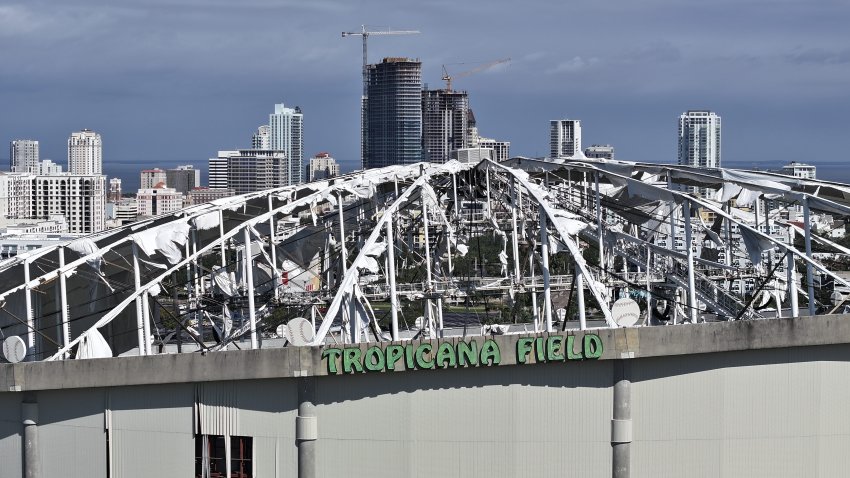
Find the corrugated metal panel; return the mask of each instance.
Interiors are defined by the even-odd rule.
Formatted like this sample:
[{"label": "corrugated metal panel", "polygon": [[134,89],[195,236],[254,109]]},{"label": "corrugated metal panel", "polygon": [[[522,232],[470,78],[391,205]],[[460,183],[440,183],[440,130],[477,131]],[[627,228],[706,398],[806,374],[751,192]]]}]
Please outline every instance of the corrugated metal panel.
[{"label": "corrugated metal panel", "polygon": [[378,477],[417,476],[610,476],[611,361],[412,372],[404,374],[373,374],[319,378],[317,411],[319,419],[317,452],[320,457],[335,457],[331,460],[319,460],[318,476],[332,476],[356,469],[358,475]]},{"label": "corrugated metal panel", "polygon": [[113,467],[117,478],[148,478],[153,476],[184,477],[194,476],[195,465],[194,460],[194,436],[190,433],[168,433],[153,431],[119,429],[114,431],[113,435],[115,442],[113,449],[115,454],[115,462]]},{"label": "corrugated metal panel", "polygon": [[233,435],[261,437],[278,437],[295,439],[295,418],[297,414],[297,380],[253,380],[237,382],[234,388],[237,389],[236,406],[239,411],[238,424]]},{"label": "corrugated metal panel", "polygon": [[804,476],[842,476],[850,465],[846,452],[838,451],[850,444],[850,416],[843,412],[850,400],[850,365],[847,361],[847,346],[830,346],[801,349],[778,349],[633,361],[632,407],[634,436],[632,447],[632,475],[663,477],[694,476],[730,477],[751,476],[789,477]]},{"label": "corrugated metal panel", "polygon": [[241,385],[239,382],[211,382],[196,384],[196,403],[200,429],[195,431],[205,435],[223,435],[230,436],[237,435],[239,416],[239,410],[237,400],[238,392]]},{"label": "corrugated metal panel", "polygon": [[253,440],[254,453],[253,458],[255,476],[264,478],[292,476],[297,472],[297,469],[292,470],[282,471],[278,455],[278,438],[256,437]]},{"label": "corrugated metal panel", "polygon": [[239,382],[238,395],[237,399],[239,414],[237,435],[254,437],[255,449],[254,456],[258,466],[257,471],[275,470],[277,474],[259,474],[258,476],[278,476],[282,477],[295,476],[297,472],[297,448],[295,444],[295,418],[297,414],[297,380],[256,380]]},{"label": "corrugated metal panel", "polygon": [[113,465],[117,478],[161,476],[194,476],[194,453],[193,416],[194,386],[187,384],[128,387],[111,390],[109,400],[112,415]]},{"label": "corrugated metal panel", "polygon": [[72,476],[107,477],[107,457],[104,415],[104,392],[100,390],[64,390],[39,392],[37,396],[39,415],[38,433],[42,472],[44,476]]}]

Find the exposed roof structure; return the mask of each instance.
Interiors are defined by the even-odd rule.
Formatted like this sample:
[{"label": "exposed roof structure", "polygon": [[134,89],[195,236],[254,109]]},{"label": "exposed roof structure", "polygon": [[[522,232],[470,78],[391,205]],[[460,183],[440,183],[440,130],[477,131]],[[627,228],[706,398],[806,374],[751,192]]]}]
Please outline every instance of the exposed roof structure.
[{"label": "exposed roof structure", "polygon": [[[803,298],[810,314],[838,310],[817,299],[812,278],[816,272],[850,288],[850,284],[814,258],[811,244],[838,254],[850,254],[848,249],[809,232],[812,213],[850,214],[850,185],[791,177],[773,173],[727,169],[709,170],[669,165],[599,160],[554,160],[517,157],[505,162],[419,164],[362,171],[325,181],[238,195],[19,255],[0,263],[0,338],[20,336],[27,346],[26,360],[49,360],[157,353],[185,345],[185,351],[213,351],[235,346],[260,346],[263,336],[279,335],[293,345],[391,340],[455,333],[444,316],[448,304],[467,304],[466,318],[477,316],[476,333],[511,333],[515,330],[631,326],[613,311],[618,300],[633,299],[641,304],[640,326],[799,315],[798,301]],[[486,310],[487,296],[509,306],[510,317],[495,317]],[[717,191],[709,199],[688,194],[688,185]],[[481,245],[482,236],[502,249],[487,258]],[[806,287],[799,287],[798,267],[806,267]],[[484,297],[485,311],[468,306]],[[795,246],[794,236],[803,236],[804,247]],[[466,322],[459,333],[471,333]],[[473,248],[476,257],[463,257]]]}]

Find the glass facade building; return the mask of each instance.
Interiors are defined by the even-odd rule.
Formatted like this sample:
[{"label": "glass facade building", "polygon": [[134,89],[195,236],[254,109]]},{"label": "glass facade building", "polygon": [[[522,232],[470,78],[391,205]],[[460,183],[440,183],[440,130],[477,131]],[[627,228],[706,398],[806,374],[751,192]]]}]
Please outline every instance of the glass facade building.
[{"label": "glass facade building", "polygon": [[366,111],[363,137],[365,138],[363,167],[366,169],[399,164],[412,164],[422,160],[422,104],[421,61],[407,58],[386,58],[380,63],[367,66],[368,77]]}]

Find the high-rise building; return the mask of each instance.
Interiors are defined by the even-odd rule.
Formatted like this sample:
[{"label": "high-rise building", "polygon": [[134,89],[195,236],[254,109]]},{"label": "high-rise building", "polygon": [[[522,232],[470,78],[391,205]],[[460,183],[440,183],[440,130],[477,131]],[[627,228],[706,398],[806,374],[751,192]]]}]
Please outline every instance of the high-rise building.
[{"label": "high-rise building", "polygon": [[137,193],[137,211],[139,216],[155,216],[179,210],[183,207],[183,195],[178,192],[173,188],[166,187],[163,181],[151,188],[147,188],[139,189]]},{"label": "high-rise building", "polygon": [[208,186],[212,189],[220,189],[227,188],[227,169],[229,156],[234,155],[239,155],[238,151],[219,151],[217,157],[208,159]]},{"label": "high-rise building", "polygon": [[577,155],[582,151],[581,146],[581,124],[580,120],[574,120],[564,119],[560,120],[550,120],[550,158],[572,157]]},{"label": "high-rise building", "polygon": [[477,146],[486,149],[492,149],[494,152],[494,157],[490,158],[495,162],[499,162],[504,161],[510,158],[510,141],[501,141],[490,138],[479,137]]},{"label": "high-rise building", "polygon": [[165,171],[166,183],[167,187],[174,188],[180,193],[185,195],[194,188],[201,186],[201,170],[195,169],[193,165],[182,165]]},{"label": "high-rise building", "polygon": [[269,142],[270,146],[266,151],[283,152],[288,160],[286,165],[288,184],[298,184],[302,182],[303,160],[303,115],[300,107],[288,108],[281,104],[275,104],[274,113],[270,115],[269,126]]},{"label": "high-rise building", "polygon": [[472,109],[470,107],[467,112],[467,124],[466,141],[467,147],[472,148],[479,146],[479,134],[476,119]]},{"label": "high-rise building", "polygon": [[54,215],[64,215],[68,223],[68,231],[72,233],[91,234],[105,229],[106,176],[100,175],[79,175],[64,173],[59,175],[37,176],[34,185],[34,206],[33,216],[37,218],[48,218]]},{"label": "high-rise building", "polygon": [[39,142],[35,140],[20,139],[11,141],[10,148],[10,171],[15,172],[25,172],[38,174],[39,170]]},{"label": "high-rise building", "polygon": [[256,132],[252,135],[252,144],[251,148],[254,149],[268,150],[271,149],[270,133],[270,129],[269,125],[261,125]]},{"label": "high-rise building", "polygon": [[32,218],[32,210],[33,206],[32,195],[32,184],[34,180],[34,175],[27,173],[8,173],[0,172],[0,217],[16,219]]},{"label": "high-rise building", "polygon": [[142,170],[140,174],[140,189],[149,189],[153,188],[160,183],[166,183],[167,179],[165,170],[157,168]]},{"label": "high-rise building", "polygon": [[584,153],[587,158],[598,159],[603,159],[614,160],[614,147],[610,145],[599,145],[595,144],[585,148]]},{"label": "high-rise building", "polygon": [[10,219],[47,220],[55,216],[64,216],[68,225],[67,232],[75,234],[89,234],[104,231],[105,221],[106,177],[102,175],[75,175],[68,173],[41,175],[30,173],[0,173],[0,215]]},{"label": "high-rise building", "polygon": [[[701,168],[719,168],[721,164],[721,118],[713,112],[706,110],[689,110],[679,116],[678,135],[678,165]],[[713,194],[714,190],[689,186],[687,190],[702,197],[707,197]]]},{"label": "high-rise building", "polygon": [[209,186],[213,189],[232,189],[236,194],[240,194],[285,186],[292,184],[289,180],[290,162],[283,151],[246,149],[234,151],[219,151],[217,158],[209,158]]},{"label": "high-rise building", "polygon": [[412,164],[422,160],[422,104],[421,61],[407,58],[384,58],[382,62],[367,66],[367,95],[363,152],[364,156],[363,168],[373,168],[399,164]]},{"label": "high-rise building", "polygon": [[307,172],[307,177],[309,182],[335,177],[340,174],[339,164],[326,152],[320,152],[310,159]]},{"label": "high-rise building", "polygon": [[424,89],[422,93],[422,126],[424,159],[431,162],[443,163],[450,159],[450,151],[468,147],[469,121],[469,102],[467,92],[443,89],[439,90],[432,90]]},{"label": "high-rise building", "polygon": [[108,202],[112,202],[114,203],[120,201],[122,192],[121,188],[122,180],[119,178],[110,178],[109,183]]},{"label": "high-rise building", "polygon": [[679,116],[678,137],[678,165],[706,168],[719,168],[721,164],[721,118],[716,113],[706,110],[689,110]]},{"label": "high-rise building", "polygon": [[62,174],[62,166],[56,163],[49,159],[46,159],[39,162],[37,174],[43,175]]},{"label": "high-rise building", "polygon": [[102,174],[102,143],[101,136],[97,133],[87,129],[81,131],[72,133],[68,140],[68,171],[70,174],[83,175],[98,175]]}]

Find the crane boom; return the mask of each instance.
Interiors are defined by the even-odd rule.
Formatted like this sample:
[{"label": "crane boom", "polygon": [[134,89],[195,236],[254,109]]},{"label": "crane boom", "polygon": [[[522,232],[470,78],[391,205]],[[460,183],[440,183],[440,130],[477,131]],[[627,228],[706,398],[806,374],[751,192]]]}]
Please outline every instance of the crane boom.
[{"label": "crane boom", "polygon": [[442,66],[443,72],[442,80],[446,81],[446,91],[452,91],[452,79],[462,78],[488,69],[499,64],[510,62],[512,58],[506,58],[485,63],[472,69],[461,72],[454,75],[449,75],[445,66],[445,65]]},{"label": "crane boom", "polygon": [[342,32],[342,37],[353,36],[362,36],[362,86],[363,90],[361,100],[361,166],[365,165],[367,153],[367,146],[366,142],[367,134],[367,116],[368,78],[367,74],[368,56],[368,49],[367,45],[369,36],[374,35],[384,36],[385,35],[400,35],[419,34],[419,30],[392,30],[390,27],[385,30],[367,30],[366,25],[361,25],[361,30],[352,32]]},{"label": "crane boom", "polygon": [[362,67],[363,93],[364,99],[367,95],[367,85],[368,81],[367,77],[368,51],[367,45],[369,36],[376,35],[401,35],[418,34],[422,32],[415,30],[392,30],[390,27],[385,30],[367,30],[366,25],[361,25],[361,31],[346,32],[342,32],[342,37],[353,36],[362,36]]}]

